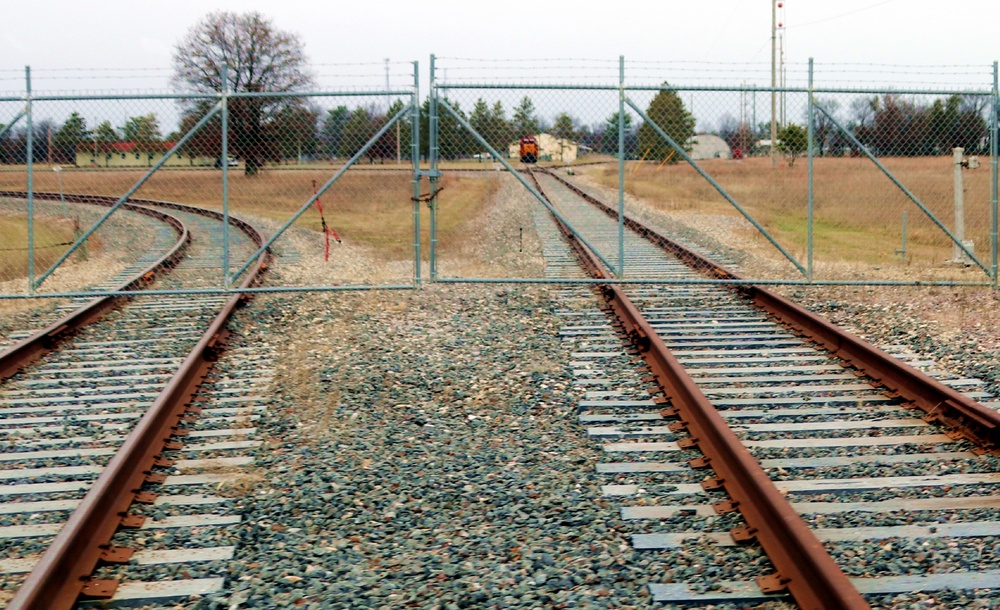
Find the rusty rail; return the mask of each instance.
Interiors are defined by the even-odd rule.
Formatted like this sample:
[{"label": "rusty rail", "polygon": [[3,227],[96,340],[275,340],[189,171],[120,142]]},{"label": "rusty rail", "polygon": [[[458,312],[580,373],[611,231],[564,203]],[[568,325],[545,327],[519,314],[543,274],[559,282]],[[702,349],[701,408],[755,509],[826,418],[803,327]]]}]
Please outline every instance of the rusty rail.
[{"label": "rusty rail", "polygon": [[[38,358],[55,348],[58,343],[116,307],[130,296],[96,297],[37,333],[0,352],[0,380],[7,379]],[[137,290],[152,281],[156,273],[171,267],[180,260],[190,243],[190,235],[187,228],[179,219],[164,212],[128,204],[125,209],[164,221],[178,231],[179,239],[166,254],[146,268],[122,283],[116,290],[120,292]],[[25,196],[24,193],[0,192],[0,197]],[[114,199],[108,198],[107,202],[86,201],[100,206],[114,204]],[[47,197],[35,195],[42,200]]]},{"label": "rusty rail", "polygon": [[[179,425],[200,383],[228,337],[226,323],[239,304],[251,297],[245,293],[237,293],[231,296],[197,344],[130,434],[7,606],[8,610],[67,610],[73,607],[80,596],[107,598],[113,595],[118,582],[93,580],[89,578],[99,561],[127,561],[131,551],[109,547],[109,543],[115,531],[124,525],[134,527],[141,524],[141,518],[127,513],[133,502],[152,502],[156,494],[141,491],[143,484],[161,481],[163,476],[152,472],[154,466],[171,464],[161,456],[165,450],[181,447]],[[264,252],[240,285],[241,290],[259,284],[270,254]],[[212,211],[172,203],[132,200],[137,203],[180,209],[221,219],[222,215]],[[249,223],[230,217],[232,223],[250,236],[259,245],[264,243],[263,235]]]},{"label": "rusty rail", "polygon": [[[793,332],[815,343],[861,374],[872,379],[892,396],[901,398],[906,405],[924,410],[926,420],[935,421],[951,429],[952,436],[966,438],[980,447],[981,451],[1000,452],[1000,413],[980,404],[925,374],[897,360],[878,348],[787,299],[760,286],[738,285],[732,287]],[[710,259],[690,250],[626,215],[624,223],[629,228],[674,254],[690,265],[717,279],[742,280],[739,276]],[[616,220],[617,211],[554,173],[544,172]]]},{"label": "rusty rail", "polygon": [[[700,450],[705,457],[690,461],[694,468],[712,468],[717,475],[701,483],[706,490],[724,490],[731,499],[714,504],[717,513],[739,510],[748,527],[735,529],[730,533],[737,542],[749,542],[756,539],[776,568],[777,573],[756,578],[764,593],[790,592],[802,609],[866,609],[870,607],[791,505],[785,498],[648,322],[619,286],[601,283],[598,289],[621,323],[624,331],[640,352],[652,375],[646,381],[656,381],[670,404],[663,414],[681,418],[670,428],[689,431],[689,438],[678,442],[683,448]],[[596,279],[613,279],[597,257],[559,220],[555,219],[562,233],[590,275]],[[539,193],[545,194],[536,180]]]}]

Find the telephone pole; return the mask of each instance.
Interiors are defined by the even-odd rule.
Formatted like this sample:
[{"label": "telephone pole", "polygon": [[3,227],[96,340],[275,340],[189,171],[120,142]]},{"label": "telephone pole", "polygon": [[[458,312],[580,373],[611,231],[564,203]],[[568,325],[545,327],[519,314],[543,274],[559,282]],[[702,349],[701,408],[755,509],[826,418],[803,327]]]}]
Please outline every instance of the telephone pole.
[{"label": "telephone pole", "polygon": [[771,0],[772,7],[771,58],[771,106],[770,139],[771,143],[770,150],[771,161],[772,167],[777,167],[777,152],[776,148],[777,130],[776,118],[777,108],[777,98],[775,89],[777,85],[777,42],[776,38],[777,24],[777,0]]},{"label": "telephone pole", "polygon": [[[391,106],[389,93],[390,89],[390,77],[389,73],[390,63],[390,58],[384,58],[385,68],[385,78],[387,95],[386,98],[386,119],[392,118],[387,114]],[[401,163],[400,127],[398,120],[395,126],[396,144],[396,161],[397,165]]]}]

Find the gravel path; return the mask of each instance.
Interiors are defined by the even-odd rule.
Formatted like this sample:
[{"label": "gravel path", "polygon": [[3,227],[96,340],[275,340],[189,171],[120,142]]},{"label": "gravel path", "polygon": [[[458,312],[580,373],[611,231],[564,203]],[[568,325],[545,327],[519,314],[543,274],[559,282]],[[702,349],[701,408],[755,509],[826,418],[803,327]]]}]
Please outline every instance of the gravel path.
[{"label": "gravel path", "polygon": [[263,479],[248,499],[246,521],[230,603],[242,600],[251,608],[296,601],[309,608],[486,607],[629,607],[612,592],[631,551],[615,510],[598,501],[601,482],[592,470],[596,455],[576,428],[573,392],[563,364],[567,358],[557,337],[552,303],[542,289],[511,291],[465,286],[402,294],[350,295],[337,301],[309,296],[295,306],[298,322],[289,326],[274,410],[283,414],[260,429],[273,446],[259,462]]}]

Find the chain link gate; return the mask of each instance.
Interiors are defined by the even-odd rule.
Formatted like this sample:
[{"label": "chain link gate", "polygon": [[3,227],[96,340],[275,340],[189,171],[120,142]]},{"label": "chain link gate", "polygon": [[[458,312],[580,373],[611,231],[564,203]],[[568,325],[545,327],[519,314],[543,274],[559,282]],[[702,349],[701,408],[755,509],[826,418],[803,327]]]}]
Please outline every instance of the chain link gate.
[{"label": "chain link gate", "polygon": [[[170,292],[229,292],[265,248],[278,254],[263,291],[413,288],[420,283],[419,152],[419,71],[415,62],[375,64],[317,65],[317,80],[334,81],[328,88],[277,92],[237,90],[234,77],[223,68],[221,81],[230,85],[211,92],[130,93],[119,91],[69,95],[36,85],[55,78],[25,71],[23,92],[0,96],[0,226],[7,237],[3,249],[11,253],[0,266],[0,298],[95,296],[109,293],[102,284],[135,262],[172,244],[170,227],[122,209],[131,203],[169,201],[213,209],[228,217],[244,219],[263,229],[267,242],[259,249],[237,244],[241,233],[225,222],[198,239],[213,251],[210,271],[216,279],[198,288]],[[102,198],[103,207],[80,203],[96,196]]]},{"label": "chain link gate", "polygon": [[[443,60],[432,56],[428,153],[433,181],[460,180],[462,175],[492,173],[523,191],[529,204],[560,214],[523,174],[533,166],[575,175],[567,179],[609,204],[736,267],[747,283],[803,285],[996,285],[996,155],[997,89],[908,82],[909,87],[815,85],[812,60],[782,86],[688,84],[694,69],[663,62],[580,60],[540,60],[528,67],[518,60]],[[431,279],[445,281],[549,281],[540,273],[500,277],[439,270],[461,268],[458,254],[438,245],[435,217],[448,207],[438,200],[436,187],[431,189]],[[573,233],[593,249],[622,282],[664,282],[630,273],[621,235],[615,248],[596,249],[586,232],[574,226]],[[518,163],[516,143],[523,135],[553,143],[535,163]],[[970,153],[990,158],[990,168],[980,167]],[[572,81],[581,70],[589,79],[584,85]],[[953,156],[963,143],[966,156]],[[945,221],[954,206],[956,221]],[[511,238],[510,229],[496,239]]]}]

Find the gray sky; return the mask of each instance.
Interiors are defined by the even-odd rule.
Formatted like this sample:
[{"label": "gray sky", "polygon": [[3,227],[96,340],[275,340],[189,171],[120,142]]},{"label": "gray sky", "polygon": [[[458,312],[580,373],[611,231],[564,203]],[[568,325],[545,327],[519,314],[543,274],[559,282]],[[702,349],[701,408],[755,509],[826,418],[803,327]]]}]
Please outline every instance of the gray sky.
[{"label": "gray sky", "polygon": [[[767,62],[769,58],[770,13],[768,0],[735,0],[631,2],[605,4],[599,9],[586,2],[508,0],[504,2],[446,1],[417,3],[392,0],[369,2],[170,0],[159,2],[108,0],[97,2],[40,0],[6,3],[0,43],[0,66],[13,69],[28,65],[38,68],[169,68],[172,47],[185,31],[211,10],[258,10],[272,18],[277,27],[299,33],[313,63],[418,59],[425,64],[430,53],[446,56],[494,58],[536,58],[559,57],[616,59],[620,54],[639,60],[700,60],[730,62]],[[870,62],[892,64],[988,64],[1000,56],[992,26],[1000,22],[1000,4],[994,0],[975,0],[959,3],[923,0],[793,0],[783,3],[789,60],[803,63],[810,55],[822,62]]]},{"label": "gray sky", "polygon": [[[419,60],[425,80],[430,52],[442,57],[501,59],[596,58],[605,63],[514,63],[505,67],[535,67],[522,73],[534,78],[589,75],[606,81],[615,77],[619,54],[638,62],[631,82],[694,84],[754,82],[765,86],[769,80],[771,12],[769,0],[732,0],[593,3],[556,0],[524,2],[443,1],[418,3],[393,0],[350,2],[232,0],[98,1],[35,0],[6,2],[0,42],[0,92],[23,89],[23,66],[32,65],[37,90],[167,89],[173,45],[210,10],[259,11],[273,19],[276,27],[299,34],[321,83],[330,87],[346,80],[333,75],[368,72],[367,86],[384,87],[383,57],[399,62]],[[866,80],[883,84],[943,83],[988,88],[990,63],[1000,55],[993,31],[1000,20],[1000,1],[973,0],[959,4],[925,0],[789,0],[782,9],[790,84],[800,84],[806,59],[815,56],[819,70],[818,85],[850,85]],[[449,82],[463,76],[492,81],[506,74],[496,65],[442,59]],[[393,65],[393,82],[406,82],[406,65]],[[975,66],[969,70],[953,67],[933,69],[899,67],[913,65]],[[351,68],[328,65],[346,62],[372,65]]]}]

